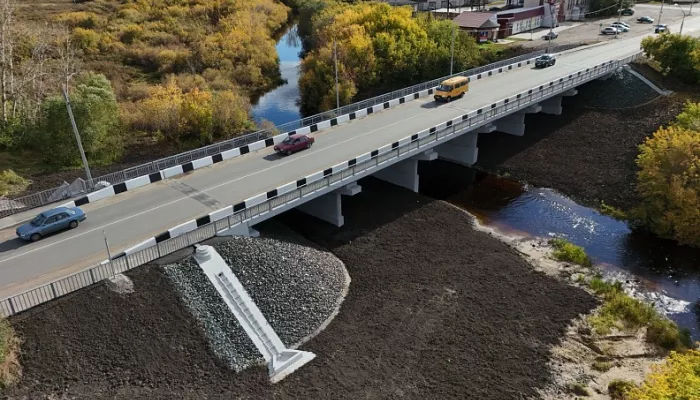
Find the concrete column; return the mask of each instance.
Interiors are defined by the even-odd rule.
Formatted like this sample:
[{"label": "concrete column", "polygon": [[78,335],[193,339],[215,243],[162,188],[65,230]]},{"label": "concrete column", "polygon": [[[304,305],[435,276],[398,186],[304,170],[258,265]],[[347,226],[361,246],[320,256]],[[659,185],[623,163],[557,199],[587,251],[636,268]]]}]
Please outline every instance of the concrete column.
[{"label": "concrete column", "polygon": [[361,192],[362,188],[361,186],[356,183],[358,182],[353,182],[340,188],[335,191],[336,192],[342,195],[349,196],[353,196]]},{"label": "concrete column", "polygon": [[378,179],[406,188],[415,192],[418,192],[419,187],[418,164],[418,160],[414,158],[404,160],[400,161],[373,174]]},{"label": "concrete column", "polygon": [[466,133],[438,146],[437,149],[441,158],[461,165],[470,166],[477,162],[478,150],[477,144],[478,136],[478,131],[473,131]]},{"label": "concrete column", "polygon": [[259,237],[260,233],[256,230],[251,227],[248,223],[242,223],[227,229],[217,232],[217,236],[221,237],[234,236],[255,237]]},{"label": "concrete column", "polygon": [[550,98],[541,102],[542,110],[541,112],[545,114],[556,115],[561,115],[563,110],[562,107],[562,96],[556,96],[551,98]]},{"label": "concrete column", "polygon": [[516,112],[500,119],[494,122],[498,131],[517,136],[523,136],[525,132],[525,113],[520,112]]},{"label": "concrete column", "polygon": [[309,201],[297,207],[298,210],[332,224],[335,226],[340,227],[344,225],[344,218],[342,214],[342,210],[341,193],[334,191]]}]

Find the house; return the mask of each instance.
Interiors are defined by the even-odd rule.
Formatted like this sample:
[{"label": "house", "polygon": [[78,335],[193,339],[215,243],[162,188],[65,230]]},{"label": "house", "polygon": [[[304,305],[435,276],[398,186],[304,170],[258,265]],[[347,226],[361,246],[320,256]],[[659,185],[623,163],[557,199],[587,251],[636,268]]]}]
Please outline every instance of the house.
[{"label": "house", "polygon": [[[543,23],[543,26],[550,27],[551,20],[555,22],[554,26],[557,26],[556,22],[559,22],[573,20],[584,20],[588,7],[588,0],[523,0],[523,8],[530,8],[538,6],[545,6],[545,15]],[[555,15],[554,19],[551,18],[551,15]]]},{"label": "house", "polygon": [[500,26],[498,37],[503,38],[520,33],[529,31],[541,27],[545,16],[545,6],[535,6],[537,7],[523,8],[517,8],[501,11],[496,13],[496,17],[497,21]]},{"label": "house", "polygon": [[448,0],[424,0],[417,0],[417,7],[418,11],[433,11],[437,10],[450,8],[450,12],[453,9],[467,8],[472,9],[482,9],[492,0]]},{"label": "house", "polygon": [[418,11],[418,7],[419,1],[415,0],[378,0],[380,1],[388,4],[392,6],[409,6],[412,8],[414,12]]},{"label": "house", "polygon": [[498,22],[497,23],[496,13],[492,12],[472,12],[466,11],[459,14],[453,21],[459,28],[467,32],[475,38],[480,43],[497,39],[500,26]]}]

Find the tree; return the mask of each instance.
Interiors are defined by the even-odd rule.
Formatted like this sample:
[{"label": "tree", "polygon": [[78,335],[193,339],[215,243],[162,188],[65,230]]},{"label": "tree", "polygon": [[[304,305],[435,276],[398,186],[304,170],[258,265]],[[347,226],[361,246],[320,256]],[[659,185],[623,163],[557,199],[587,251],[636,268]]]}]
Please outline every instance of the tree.
[{"label": "tree", "polygon": [[650,137],[640,147],[637,163],[640,169],[637,178],[637,190],[641,198],[641,202],[635,213],[639,222],[653,232],[662,237],[675,239],[681,243],[700,246],[700,133],[676,126],[661,128]]},{"label": "tree", "polygon": [[620,11],[634,6],[634,0],[590,0],[588,8],[589,13],[595,16],[616,16]]},{"label": "tree", "polygon": [[683,112],[679,114],[676,118],[675,124],[681,128],[697,132],[700,132],[700,103],[687,102],[684,107]]},{"label": "tree", "polygon": [[652,37],[647,37],[642,40],[642,48],[647,56],[655,60],[660,66],[663,73],[671,75],[684,82],[691,83],[700,83],[700,38],[696,38],[688,35],[672,34],[664,34]]},{"label": "tree", "polygon": [[[115,96],[110,83],[104,75],[89,73],[78,76],[75,87],[70,96],[72,109],[86,155],[91,164],[104,164],[114,161],[121,155],[122,145],[120,131],[119,112]],[[81,158],[75,140],[64,99],[58,95],[47,99],[43,103],[43,117],[35,137],[34,147],[43,154],[45,163],[57,167],[72,167],[81,165]]]}]

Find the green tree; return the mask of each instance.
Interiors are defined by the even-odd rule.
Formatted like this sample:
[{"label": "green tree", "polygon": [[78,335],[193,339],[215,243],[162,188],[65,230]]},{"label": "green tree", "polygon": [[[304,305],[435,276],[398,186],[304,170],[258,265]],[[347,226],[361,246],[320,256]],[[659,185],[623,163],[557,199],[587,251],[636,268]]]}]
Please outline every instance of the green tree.
[{"label": "green tree", "polygon": [[[104,75],[91,73],[78,76],[75,88],[70,95],[72,109],[86,155],[90,163],[99,165],[112,162],[120,156],[122,149],[122,142],[120,132],[119,112],[115,96],[110,83]],[[55,96],[45,100],[42,106],[43,117],[38,127],[38,132],[35,136],[34,147],[43,154],[44,160],[47,164],[58,168],[80,166],[81,158],[75,140],[63,97]]]},{"label": "green tree", "polygon": [[637,190],[641,198],[641,202],[635,214],[640,223],[661,237],[672,238],[683,244],[700,246],[700,133],[680,127],[673,126],[668,128],[660,128],[651,138],[647,138],[640,148],[637,163],[640,169],[638,175]]},{"label": "green tree", "polygon": [[680,127],[696,132],[700,132],[700,103],[687,102],[684,107],[683,112],[679,114],[676,118],[675,124]]},{"label": "green tree", "polygon": [[619,10],[623,10],[634,6],[634,0],[590,0],[588,10],[589,13],[596,16],[611,16],[618,15]]},{"label": "green tree", "polygon": [[647,56],[655,60],[660,66],[663,73],[671,75],[682,81],[689,83],[700,83],[700,39],[688,35],[672,34],[664,34],[652,37],[647,37],[642,40],[642,48]]}]

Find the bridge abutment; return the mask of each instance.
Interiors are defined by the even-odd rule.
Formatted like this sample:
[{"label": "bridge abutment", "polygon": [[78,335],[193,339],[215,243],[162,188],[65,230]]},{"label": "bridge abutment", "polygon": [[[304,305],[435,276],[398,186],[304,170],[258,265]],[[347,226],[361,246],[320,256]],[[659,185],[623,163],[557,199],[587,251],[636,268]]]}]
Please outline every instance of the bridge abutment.
[{"label": "bridge abutment", "polygon": [[373,174],[373,176],[379,179],[410,190],[414,192],[418,192],[419,188],[418,163],[418,157],[434,157],[433,152],[425,156],[422,154],[415,157],[400,161]]},{"label": "bridge abutment", "polygon": [[[479,131],[473,131],[469,132],[438,146],[437,149],[441,158],[454,163],[466,166],[470,166],[477,162],[478,152],[477,142]],[[490,126],[487,130],[491,129]]]}]

